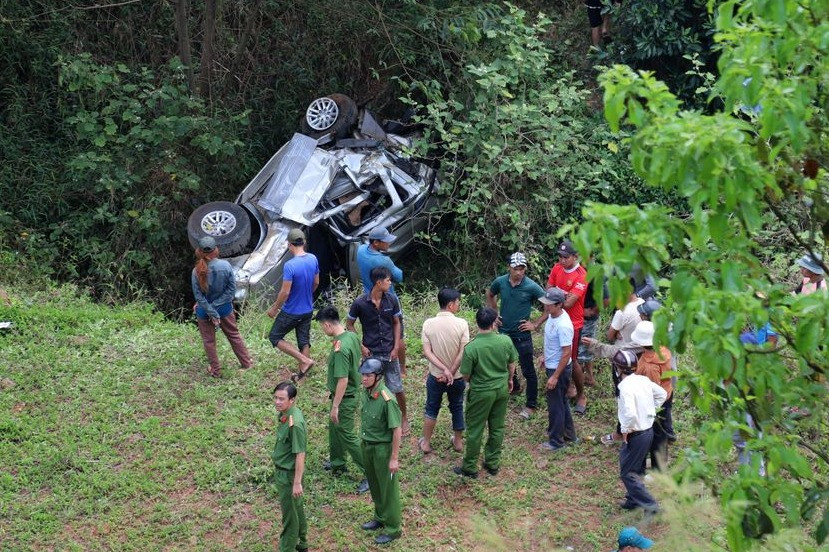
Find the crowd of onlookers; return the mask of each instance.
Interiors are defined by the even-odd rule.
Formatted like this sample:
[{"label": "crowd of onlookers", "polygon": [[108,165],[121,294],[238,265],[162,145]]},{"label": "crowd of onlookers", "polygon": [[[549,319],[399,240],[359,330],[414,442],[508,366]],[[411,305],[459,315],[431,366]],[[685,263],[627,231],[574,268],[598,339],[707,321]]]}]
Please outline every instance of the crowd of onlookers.
[{"label": "crowd of onlookers", "polygon": [[[509,394],[524,396],[520,417],[528,420],[537,414],[540,389],[547,402],[547,438],[538,449],[554,454],[579,441],[574,416],[584,415],[589,405],[587,388],[594,384],[593,359],[609,358],[618,407],[616,429],[600,438],[607,445],[619,444],[620,478],[627,492],[620,507],[655,512],[659,506],[644,484],[645,465],[662,471],[668,464],[668,444],[676,439],[672,419],[676,358],[666,346],[655,346],[653,316],[661,307],[653,278],[635,269],[630,276],[630,293],[625,305],[613,313],[604,343],[596,338],[600,310],[607,307],[608,294],[602,283],[586,282],[586,271],[573,244],[565,239],[557,248],[558,259],[543,287],[526,275],[528,261],[521,251],[509,256],[507,272],[494,279],[486,291],[486,304],[475,313],[476,335],[471,341],[468,321],[456,315],[461,307],[461,293],[445,287],[436,294],[440,311],[422,324],[421,335],[423,354],[429,362],[422,434],[417,441],[422,454],[432,454],[432,437],[445,394],[451,417],[451,446],[463,455],[462,463],[452,469],[460,476],[477,479],[481,468],[492,477],[499,473]],[[403,381],[406,369],[403,313],[393,283],[402,281],[403,273],[385,253],[395,238],[385,227],[376,227],[357,253],[364,291],[352,303],[344,319],[332,305],[320,309],[315,317],[324,333],[332,339],[326,375],[330,404],[328,433],[330,459],[323,467],[336,475],[345,472],[349,455],[364,475],[357,492],[370,491],[375,507],[374,517],[361,526],[366,531],[382,530],[374,542],[388,543],[402,535],[398,472],[401,439],[411,432]],[[315,256],[305,251],[305,235],[296,228],[287,235],[292,257],[285,265],[282,285],[267,315],[275,319],[268,337],[274,347],[295,358],[299,367],[291,382],[281,382],[274,391],[275,405],[280,414],[273,457],[283,517],[280,550],[306,550],[307,530],[302,502],[306,441],[305,420],[296,405],[297,383],[316,362],[309,356],[314,292],[319,284],[319,264]],[[221,373],[215,343],[216,328],[224,332],[244,369],[253,363],[237,328],[232,303],[235,285],[231,266],[220,258],[213,238],[201,239],[192,278],[198,324],[213,377]],[[799,260],[803,280],[796,293],[811,293],[826,289],[820,257],[808,255]],[[646,549],[653,544],[632,527],[619,533],[619,550]],[[775,338],[769,325],[746,333],[746,342],[759,343]],[[533,331],[543,333],[542,355],[535,357]],[[297,347],[284,339],[293,330]],[[741,459],[748,454],[742,442]],[[541,313],[534,317],[534,308],[540,306]],[[361,419],[358,436],[355,421]]]}]

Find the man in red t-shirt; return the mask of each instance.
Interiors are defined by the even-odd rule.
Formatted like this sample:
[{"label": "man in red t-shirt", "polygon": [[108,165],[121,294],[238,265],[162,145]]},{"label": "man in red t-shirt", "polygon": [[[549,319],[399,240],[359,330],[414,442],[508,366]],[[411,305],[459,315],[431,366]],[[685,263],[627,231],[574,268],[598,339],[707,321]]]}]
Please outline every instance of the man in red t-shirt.
[{"label": "man in red t-shirt", "polygon": [[584,377],[582,369],[578,361],[578,352],[581,330],[584,324],[584,301],[587,288],[586,277],[586,271],[579,263],[578,253],[570,240],[565,240],[557,247],[558,261],[551,270],[547,283],[547,287],[557,287],[566,292],[566,298],[564,304],[564,310],[568,313],[574,328],[574,337],[571,349],[573,369],[573,378],[577,393],[576,405],[573,410],[580,415],[585,413],[587,400],[584,391]]}]

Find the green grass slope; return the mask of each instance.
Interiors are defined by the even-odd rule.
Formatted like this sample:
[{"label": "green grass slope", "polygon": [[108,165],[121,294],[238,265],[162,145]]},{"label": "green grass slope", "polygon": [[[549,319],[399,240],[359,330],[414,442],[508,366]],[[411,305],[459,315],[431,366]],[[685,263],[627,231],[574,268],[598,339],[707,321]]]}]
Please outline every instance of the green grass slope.
[{"label": "green grass slope", "polygon": [[[0,285],[0,320],[14,320],[15,329],[0,333],[0,538],[3,550],[273,550],[279,541],[280,509],[269,481],[272,471],[270,459],[276,416],[269,392],[294,367],[287,357],[272,349],[265,338],[270,322],[261,312],[248,312],[239,323],[257,364],[252,370],[240,371],[225,339],[219,338],[224,371],[222,379],[210,379],[195,325],[170,322],[144,304],[113,308],[96,304],[70,287],[41,290]],[[586,416],[576,420],[582,443],[556,456],[539,452],[536,447],[545,438],[546,412],[542,408],[530,422],[517,417],[523,400],[511,399],[501,474],[476,481],[461,480],[449,470],[461,457],[449,449],[449,414],[444,405],[433,442],[435,455],[421,456],[416,441],[421,425],[426,367],[418,339],[422,320],[437,310],[431,295],[408,297],[406,306],[410,367],[406,380],[413,430],[401,447],[401,490],[404,507],[404,536],[393,547],[397,550],[610,550],[621,525],[634,524],[663,542],[672,538],[664,517],[652,521],[616,508],[624,492],[617,478],[617,448],[600,445],[597,437],[613,428],[615,404],[606,370],[602,370]],[[301,385],[298,402],[309,424],[309,449],[305,484],[310,543],[313,550],[366,550],[376,548],[358,524],[373,517],[370,498],[353,493],[360,478],[353,465],[347,476],[335,479],[321,468],[327,456],[327,398],[322,367],[330,345],[315,324],[313,331],[313,354],[319,365]],[[686,519],[689,531],[710,542],[708,535]],[[342,296],[337,301],[342,311],[348,298]]]}]

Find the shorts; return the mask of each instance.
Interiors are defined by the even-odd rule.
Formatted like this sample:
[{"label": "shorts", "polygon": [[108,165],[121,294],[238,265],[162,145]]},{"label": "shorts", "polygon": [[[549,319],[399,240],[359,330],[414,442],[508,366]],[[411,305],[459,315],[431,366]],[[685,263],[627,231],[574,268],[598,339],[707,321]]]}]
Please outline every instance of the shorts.
[{"label": "shorts", "polygon": [[[598,318],[593,319],[584,319],[584,325],[581,330],[581,337],[585,337],[594,338],[598,324]],[[577,352],[578,362],[582,364],[594,361],[593,360],[594,356],[589,347],[583,343],[579,343],[578,354]]]},{"label": "shorts", "polygon": [[396,394],[403,392],[403,386],[399,360],[389,360],[385,357],[376,356],[372,358],[376,358],[382,362],[383,366],[383,373],[385,381],[385,385],[391,392]]},{"label": "shorts", "polygon": [[591,28],[599,27],[603,24],[602,9],[602,4],[601,0],[586,0],[585,2],[587,9],[589,23]]},{"label": "shorts", "polygon": [[291,330],[295,330],[298,347],[301,351],[304,347],[310,346],[310,330],[311,326],[312,312],[306,314],[296,315],[280,311],[274,321],[268,337],[273,346],[276,347],[278,342],[283,339]]}]

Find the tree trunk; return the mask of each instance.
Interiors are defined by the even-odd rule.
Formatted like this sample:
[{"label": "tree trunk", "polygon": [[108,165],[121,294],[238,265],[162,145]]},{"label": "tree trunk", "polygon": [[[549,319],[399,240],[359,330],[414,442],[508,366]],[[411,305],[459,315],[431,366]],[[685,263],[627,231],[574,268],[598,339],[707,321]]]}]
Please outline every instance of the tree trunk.
[{"label": "tree trunk", "polygon": [[213,62],[216,17],[217,7],[217,0],[206,0],[205,5],[204,34],[204,38],[202,46],[201,63],[199,82],[199,88],[201,96],[209,100],[210,98],[211,70]]},{"label": "tree trunk", "polygon": [[238,73],[253,33],[254,26],[258,17],[263,0],[255,0],[250,10],[243,33],[239,39],[233,61],[230,67],[229,76],[226,86],[228,89],[235,84],[237,89],[239,89],[238,83],[242,83]]},{"label": "tree trunk", "polygon": [[192,94],[193,88],[193,80],[194,76],[192,64],[188,21],[189,9],[189,0],[178,0],[176,4],[175,19],[179,44],[179,56],[181,63],[187,67],[187,79],[188,89]]}]

